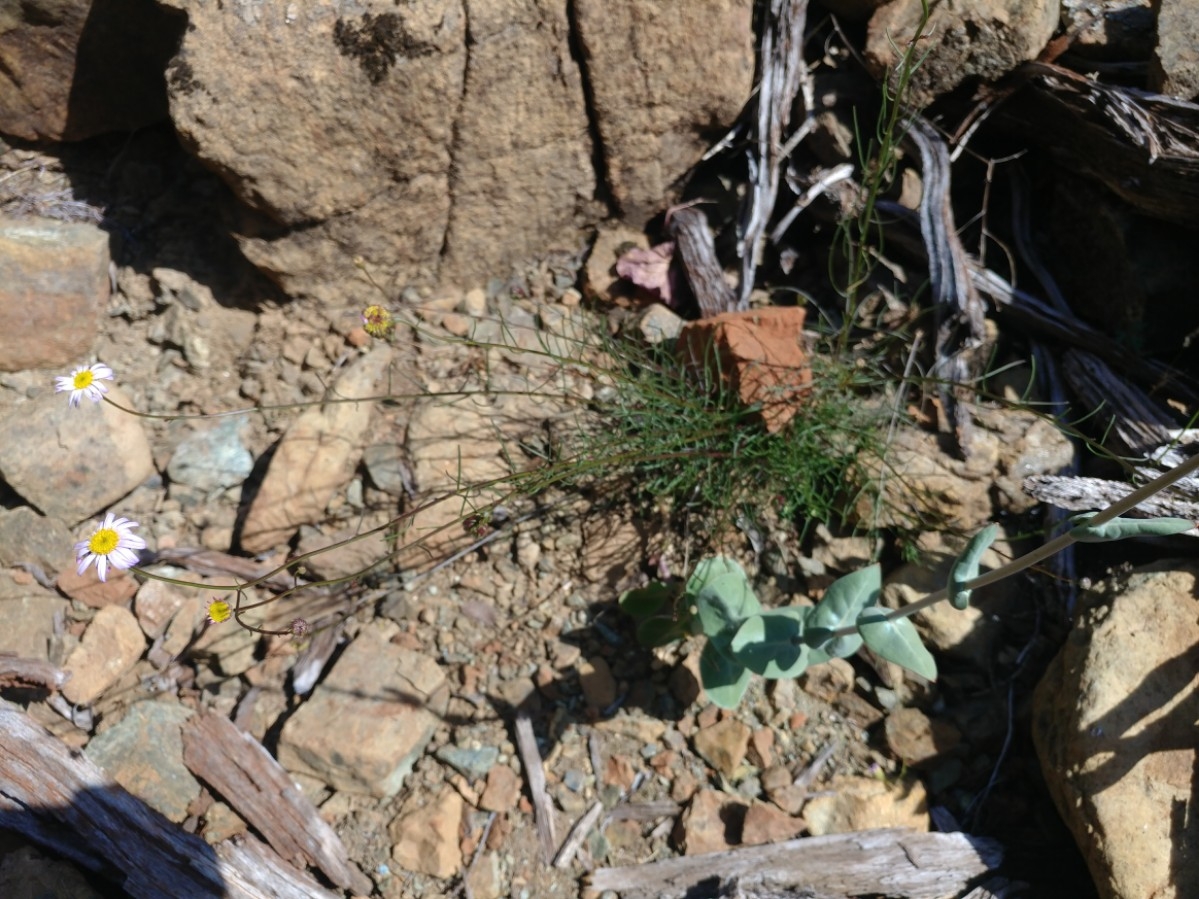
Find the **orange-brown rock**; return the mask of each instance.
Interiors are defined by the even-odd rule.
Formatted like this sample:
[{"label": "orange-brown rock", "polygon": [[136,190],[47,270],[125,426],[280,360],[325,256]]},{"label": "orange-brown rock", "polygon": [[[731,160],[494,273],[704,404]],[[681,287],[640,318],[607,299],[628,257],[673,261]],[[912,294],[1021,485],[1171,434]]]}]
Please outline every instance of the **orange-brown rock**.
[{"label": "orange-brown rock", "polygon": [[802,307],[771,307],[763,309],[724,313],[710,318],[688,323],[679,335],[678,351],[685,364],[708,381],[719,380],[735,393],[744,405],[758,407],[761,418],[769,431],[777,432],[789,422],[811,389],[812,375],[802,333],[805,311]]}]

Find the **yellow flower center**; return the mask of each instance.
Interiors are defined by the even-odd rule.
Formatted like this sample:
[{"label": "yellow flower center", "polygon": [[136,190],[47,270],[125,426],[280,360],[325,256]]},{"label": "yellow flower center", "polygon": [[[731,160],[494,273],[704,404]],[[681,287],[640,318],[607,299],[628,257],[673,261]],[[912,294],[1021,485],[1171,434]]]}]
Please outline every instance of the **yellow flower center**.
[{"label": "yellow flower center", "polygon": [[84,389],[92,385],[94,378],[93,372],[89,369],[84,369],[74,374],[73,379],[73,385],[76,390]]},{"label": "yellow flower center", "polygon": [[97,555],[108,555],[116,549],[120,539],[119,535],[113,528],[102,528],[92,535],[88,542],[88,547],[91,552]]},{"label": "yellow flower center", "polygon": [[388,336],[395,323],[390,313],[382,307],[377,305],[368,306],[363,314],[364,328],[372,337],[381,338]]},{"label": "yellow flower center", "polygon": [[215,623],[222,623],[230,618],[232,614],[232,608],[226,601],[217,600],[210,603],[208,610],[208,617]]}]

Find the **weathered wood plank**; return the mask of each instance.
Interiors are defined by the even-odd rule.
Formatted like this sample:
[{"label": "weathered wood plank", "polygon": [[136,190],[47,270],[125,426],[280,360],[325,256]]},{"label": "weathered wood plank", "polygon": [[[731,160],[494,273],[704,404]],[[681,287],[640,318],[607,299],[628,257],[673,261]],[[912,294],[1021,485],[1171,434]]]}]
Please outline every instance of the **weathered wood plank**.
[{"label": "weathered wood plank", "polygon": [[33,842],[65,856],[87,870],[116,882],[134,899],[314,899],[335,899],[335,895],[273,856],[268,847],[246,848],[249,841],[227,842],[214,850],[201,838],[183,831],[123,788],[85,756],[64,744],[18,709],[1,708],[0,713],[0,827],[17,831]]},{"label": "weathered wood plank", "polygon": [[922,833],[899,827],[846,834],[798,839],[780,843],[670,859],[636,866],[597,869],[589,878],[590,886],[597,891],[616,890],[624,897],[660,897],[664,899],[680,899],[701,882],[714,882],[732,878],[751,880],[765,889],[801,888],[817,895],[847,896],[883,895],[911,899],[944,899],[962,894],[969,882],[1001,864],[1003,852],[995,841],[961,834]]},{"label": "weathered wood plank", "polygon": [[281,857],[297,867],[312,866],[319,868],[337,886],[362,894],[371,892],[370,880],[351,863],[340,839],[314,806],[300,791],[287,772],[253,736],[239,729],[228,718],[203,710],[193,715],[183,726],[184,762],[192,773],[208,784],[240,815],[259,832]]}]

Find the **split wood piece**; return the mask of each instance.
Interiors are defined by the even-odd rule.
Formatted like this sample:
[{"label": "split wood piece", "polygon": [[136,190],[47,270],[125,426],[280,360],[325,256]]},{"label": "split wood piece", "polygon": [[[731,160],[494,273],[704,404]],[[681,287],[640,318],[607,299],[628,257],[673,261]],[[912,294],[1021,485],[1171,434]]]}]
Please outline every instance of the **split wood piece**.
[{"label": "split wood piece", "polygon": [[1064,355],[1062,367],[1063,375],[1078,398],[1083,413],[1096,415],[1095,428],[1103,433],[1113,430],[1122,451],[1137,455],[1147,455],[1171,442],[1176,435],[1178,423],[1168,412],[1136,386],[1129,384],[1097,357],[1089,353],[1071,350]]},{"label": "split wood piece", "polygon": [[752,878],[765,888],[799,887],[838,897],[881,895],[911,899],[942,899],[962,893],[970,882],[1001,864],[1004,852],[996,841],[961,834],[922,833],[905,828],[886,828],[839,835],[803,838],[779,843],[663,860],[629,867],[599,869],[589,877],[589,886],[596,891],[615,890],[625,897],[655,897],[680,899],[701,882],[734,878]]},{"label": "split wood piece", "polygon": [[297,696],[305,696],[310,693],[332,656],[339,643],[343,630],[341,623],[321,628],[313,633],[306,646],[301,652],[292,669],[292,687]]},{"label": "split wood piece", "polygon": [[1034,142],[1051,141],[1054,153],[1073,165],[1077,171],[1099,181],[1142,214],[1191,227],[1199,226],[1199,147],[1194,139],[1199,130],[1199,104],[1117,85],[1106,84],[1071,70],[1041,62],[1028,62],[1013,74],[1032,87],[1012,98],[1004,114]]},{"label": "split wood piece", "polygon": [[[1024,490],[1036,499],[1062,509],[1084,511],[1102,508],[1126,497],[1146,475],[1152,476],[1181,464],[1189,455],[1179,447],[1195,442],[1194,431],[1180,431],[1168,411],[1137,387],[1121,379],[1100,359],[1088,353],[1071,350],[1065,354],[1062,368],[1068,382],[1079,398],[1084,411],[1095,410],[1101,430],[1110,431],[1118,442],[1117,449],[1144,457],[1148,464],[1134,473],[1133,483],[1078,476],[1040,475],[1025,479]],[[1151,517],[1178,517],[1199,520],[1199,478],[1186,478],[1139,504],[1130,514]]]},{"label": "split wood piece", "polygon": [[705,215],[695,207],[682,207],[671,210],[669,214],[669,230],[675,241],[681,263],[700,310],[701,318],[709,318],[738,307],[733,290],[725,281],[723,270],[716,256],[713,237]]},{"label": "split wood piece", "polygon": [[69,678],[70,674],[44,660],[20,657],[9,653],[0,653],[0,686],[25,688],[36,687],[52,691],[60,690]]},{"label": "split wood piece", "polygon": [[972,282],[978,290],[1033,334],[1090,352],[1141,384],[1151,385],[1192,406],[1199,406],[1199,392],[1181,372],[1157,361],[1136,353],[1071,315],[1064,315],[1034,296],[1015,287],[995,272],[986,268],[972,256],[968,261]]},{"label": "split wood piece", "polygon": [[21,711],[0,708],[0,828],[19,832],[32,842],[61,854],[92,873],[116,881],[133,899],[179,899],[183,897],[241,899],[337,899],[311,878],[280,861],[265,845],[259,850],[246,848],[247,844],[227,841],[214,849],[199,837],[182,830],[127,791],[81,753],[65,745]]},{"label": "split wood piece", "polygon": [[338,895],[319,886],[307,873],[297,870],[285,862],[269,847],[251,835],[244,834],[233,839],[224,841],[216,846],[217,856],[224,864],[227,880],[225,897],[248,896],[256,897],[261,896],[273,899],[341,899]]},{"label": "split wood piece", "polygon": [[207,711],[198,711],[182,727],[185,764],[194,775],[207,783],[240,815],[259,832],[281,857],[297,867],[314,866],[322,870],[332,883],[360,894],[371,893],[372,885],[368,878],[349,861],[345,847],[331,827],[296,786],[287,772],[253,736],[239,729],[226,717]]},{"label": "split wood piece", "polygon": [[580,847],[598,820],[603,811],[603,804],[597,800],[592,805],[579,819],[571,829],[553,860],[553,867],[561,869],[569,867]]},{"label": "split wood piece", "polygon": [[950,199],[950,160],[947,145],[938,132],[925,120],[916,116],[906,135],[918,147],[924,184],[919,209],[920,228],[927,252],[931,293],[937,324],[935,348],[938,391],[954,431],[958,446],[963,456],[971,454],[973,426],[970,410],[973,393],[969,387],[978,373],[978,354],[985,340],[985,310],[971,280],[965,250],[958,236]]},{"label": "split wood piece", "polygon": [[[1127,497],[1137,487],[1126,483],[1082,476],[1077,477],[1038,475],[1024,479],[1023,486],[1024,491],[1039,501],[1070,511],[1091,511],[1104,508]],[[1138,504],[1130,513],[1130,517],[1176,517],[1199,522],[1199,498],[1186,499],[1164,491]],[[1185,533],[1194,535],[1193,531]]]},{"label": "split wood piece", "polygon": [[[803,43],[808,7],[808,0],[770,0],[762,30],[760,57],[760,76],[757,93],[756,156],[751,162],[749,194],[746,199],[747,217],[742,223],[741,273],[736,310],[748,309],[764,237],[776,204],[784,160],[811,130],[814,122],[814,82],[804,60]],[[799,107],[803,120],[799,128],[787,134],[797,97],[802,97]]]},{"label": "split wood piece", "polygon": [[515,733],[518,750],[527,779],[535,815],[535,823],[542,849],[543,860],[546,865],[550,865],[555,857],[557,848],[552,801],[547,792],[542,760],[533,730],[531,719],[526,714],[518,714],[515,723]]}]

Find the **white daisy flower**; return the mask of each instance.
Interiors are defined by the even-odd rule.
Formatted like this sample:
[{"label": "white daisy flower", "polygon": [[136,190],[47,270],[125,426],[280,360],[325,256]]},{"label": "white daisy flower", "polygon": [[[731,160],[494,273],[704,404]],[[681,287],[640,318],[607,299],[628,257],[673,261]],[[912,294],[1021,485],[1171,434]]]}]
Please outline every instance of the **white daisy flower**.
[{"label": "white daisy flower", "polygon": [[127,569],[139,562],[135,550],[147,547],[144,539],[131,533],[133,528],[139,527],[138,523],[123,517],[116,517],[109,511],[96,531],[86,540],[77,543],[75,547],[78,565],[77,572],[81,575],[94,561],[100,581],[106,581],[109,564],[116,569]]},{"label": "white daisy flower", "polygon": [[76,408],[84,396],[98,403],[107,391],[107,387],[99,382],[103,380],[114,380],[114,371],[108,366],[100,362],[84,368],[75,369],[70,376],[56,376],[55,381],[55,392],[70,391],[69,405]]}]

